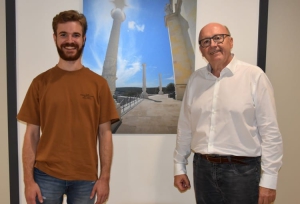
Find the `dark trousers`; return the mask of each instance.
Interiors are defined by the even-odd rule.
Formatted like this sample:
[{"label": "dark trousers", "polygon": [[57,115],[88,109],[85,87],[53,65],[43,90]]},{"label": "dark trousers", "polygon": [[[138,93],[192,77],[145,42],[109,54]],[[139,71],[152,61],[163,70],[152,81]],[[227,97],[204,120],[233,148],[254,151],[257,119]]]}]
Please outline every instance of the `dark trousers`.
[{"label": "dark trousers", "polygon": [[261,161],[260,157],[256,157],[243,159],[243,164],[230,162],[224,163],[215,163],[207,160],[200,155],[197,152],[194,156],[193,165],[194,186],[196,199],[197,204],[258,204],[259,184],[261,172]]}]

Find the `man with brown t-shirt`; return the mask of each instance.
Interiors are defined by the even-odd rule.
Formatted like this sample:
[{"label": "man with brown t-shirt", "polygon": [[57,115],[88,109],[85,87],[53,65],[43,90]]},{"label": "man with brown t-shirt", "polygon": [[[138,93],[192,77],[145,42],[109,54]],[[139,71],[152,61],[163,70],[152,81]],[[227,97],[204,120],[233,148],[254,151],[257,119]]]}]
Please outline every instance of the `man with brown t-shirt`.
[{"label": "man with brown t-shirt", "polygon": [[[107,200],[109,193],[109,185],[112,156],[112,142],[111,123],[119,119],[117,111],[106,80],[82,65],[81,59],[86,37],[87,24],[85,16],[75,11],[71,10],[62,12],[55,16],[52,23],[54,33],[53,37],[60,57],[57,65],[34,78],[29,88],[17,118],[27,123],[23,147],[23,160],[25,191],[26,200],[28,204],[42,203],[47,204],[62,203],[64,194],[66,194],[68,204],[91,204],[95,202],[95,195],[97,195],[97,204],[103,203]],[[98,179],[97,137],[99,141],[99,148],[101,172]]]}]

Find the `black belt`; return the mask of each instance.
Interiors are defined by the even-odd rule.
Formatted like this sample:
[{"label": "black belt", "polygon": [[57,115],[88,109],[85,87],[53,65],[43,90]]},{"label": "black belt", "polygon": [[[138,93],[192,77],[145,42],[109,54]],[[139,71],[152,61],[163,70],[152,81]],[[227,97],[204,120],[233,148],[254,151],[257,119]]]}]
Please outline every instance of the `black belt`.
[{"label": "black belt", "polygon": [[250,158],[254,158],[255,157],[238,156],[229,156],[231,155],[225,156],[216,155],[206,154],[202,154],[196,153],[204,159],[209,161],[213,163],[233,163],[246,164],[245,160]]}]

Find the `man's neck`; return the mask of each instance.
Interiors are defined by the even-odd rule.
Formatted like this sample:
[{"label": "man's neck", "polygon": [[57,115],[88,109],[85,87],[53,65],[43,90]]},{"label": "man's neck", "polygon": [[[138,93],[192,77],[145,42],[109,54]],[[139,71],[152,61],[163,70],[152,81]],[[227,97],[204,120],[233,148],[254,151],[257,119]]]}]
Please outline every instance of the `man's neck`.
[{"label": "man's neck", "polygon": [[211,68],[211,72],[214,76],[219,77],[220,77],[220,74],[223,69],[230,63],[233,58],[233,55],[232,55],[227,62],[223,63],[217,63],[219,62],[214,63],[210,63]]},{"label": "man's neck", "polygon": [[62,69],[68,71],[75,71],[81,69],[83,66],[81,62],[81,58],[77,59],[79,60],[71,61],[67,61],[60,58],[58,63],[57,66]]}]

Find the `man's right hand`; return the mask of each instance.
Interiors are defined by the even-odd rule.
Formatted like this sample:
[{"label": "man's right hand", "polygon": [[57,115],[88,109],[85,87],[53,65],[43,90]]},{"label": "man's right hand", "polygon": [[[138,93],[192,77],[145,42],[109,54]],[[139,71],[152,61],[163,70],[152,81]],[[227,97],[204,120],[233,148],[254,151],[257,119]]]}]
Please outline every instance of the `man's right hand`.
[{"label": "man's right hand", "polygon": [[178,175],[174,176],[174,186],[178,188],[179,190],[179,191],[183,192],[189,189],[190,187],[190,182],[187,175],[185,174],[181,174],[183,175]]},{"label": "man's right hand", "polygon": [[43,202],[43,198],[39,187],[37,183],[36,182],[32,182],[32,183],[25,185],[25,195],[27,204],[36,204],[36,196],[41,204]]}]

